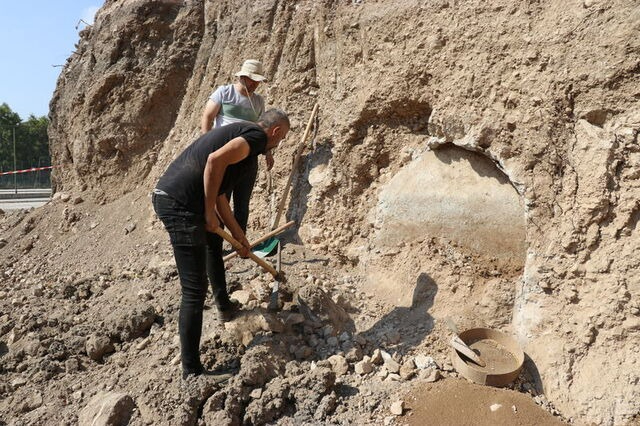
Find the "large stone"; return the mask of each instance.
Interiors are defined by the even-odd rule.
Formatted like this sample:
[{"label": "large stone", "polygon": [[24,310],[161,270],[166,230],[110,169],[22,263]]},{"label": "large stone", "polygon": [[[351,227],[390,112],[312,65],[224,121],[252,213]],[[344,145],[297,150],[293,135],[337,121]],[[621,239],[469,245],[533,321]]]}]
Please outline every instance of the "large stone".
[{"label": "large stone", "polygon": [[261,332],[283,333],[285,327],[281,320],[274,314],[265,312],[249,312],[248,314],[242,315],[231,321],[224,323],[225,330],[238,341],[242,342],[242,344],[246,346],[250,344],[255,336]]},{"label": "large stone", "polygon": [[110,340],[107,336],[96,334],[92,334],[87,340],[85,344],[86,354],[92,359],[96,361],[102,361],[103,356],[114,351],[114,347]]},{"label": "large stone", "polygon": [[241,305],[246,305],[249,301],[254,300],[255,300],[255,296],[251,292],[244,290],[237,290],[230,295],[230,298],[233,299],[237,300]]},{"label": "large stone", "polygon": [[402,364],[400,368],[399,373],[400,377],[404,380],[408,380],[412,378],[416,373],[415,365],[413,360],[410,359]]},{"label": "large stone", "polygon": [[289,313],[284,316],[284,322],[285,326],[292,326],[294,325],[303,323],[305,320],[305,316],[299,313]]},{"label": "large stone", "polygon": [[88,404],[79,412],[78,421],[80,425],[103,426],[127,425],[132,415],[135,404],[133,400],[129,395],[121,393],[110,393],[100,392],[90,400]]},{"label": "large stone", "polygon": [[114,333],[118,334],[122,341],[128,341],[136,338],[146,333],[150,329],[156,318],[156,312],[154,307],[148,304],[147,306],[135,308],[132,312],[128,312],[127,315],[120,315],[113,321]]},{"label": "large stone", "polygon": [[377,365],[381,365],[383,362],[384,361],[380,349],[375,349],[371,357],[371,361],[375,364]]},{"label": "large stone", "polygon": [[284,325],[280,319],[276,316],[272,314],[268,313],[259,313],[256,318],[258,323],[263,331],[268,331],[278,333],[284,332]]},{"label": "large stone", "polygon": [[384,365],[390,373],[398,373],[400,370],[400,364],[392,358],[388,358],[384,360]]},{"label": "large stone", "polygon": [[430,367],[429,368],[421,370],[419,370],[418,377],[423,380],[430,383],[439,380],[441,377],[440,371],[434,368]]},{"label": "large stone", "polygon": [[346,359],[340,355],[331,355],[328,359],[331,365],[331,367],[334,372],[338,377],[343,375],[347,373],[349,369],[349,366]]},{"label": "large stone", "polygon": [[359,362],[354,365],[354,370],[357,374],[362,375],[364,375],[372,372],[373,370],[373,364],[367,359],[363,359],[363,360]]},{"label": "large stone", "polygon": [[23,386],[28,383],[27,379],[23,377],[19,377],[11,381],[11,386],[14,390],[19,388],[19,387]]},{"label": "large stone", "polygon": [[390,408],[390,412],[395,415],[397,416],[401,416],[403,414],[404,410],[404,403],[402,400],[398,400],[393,402]]},{"label": "large stone", "polygon": [[361,348],[357,346],[352,346],[354,347],[347,348],[346,345],[343,345],[343,351],[345,351],[345,355],[348,362],[355,362],[359,361],[363,359],[363,352]]},{"label": "large stone", "polygon": [[35,392],[35,393],[28,395],[27,398],[20,402],[20,411],[24,412],[28,412],[37,409],[43,405],[43,395],[39,392]]},{"label": "large stone", "polygon": [[354,331],[354,326],[353,322],[345,310],[335,303],[328,294],[314,284],[306,286],[299,290],[297,300],[300,308],[300,312],[310,321],[317,324],[327,324],[333,326],[333,333],[338,335],[346,331]]},{"label": "large stone", "polygon": [[74,373],[80,370],[80,363],[78,359],[76,358],[70,358],[66,360],[65,361],[65,372],[68,373]]},{"label": "large stone", "polygon": [[421,354],[418,355],[413,358],[416,368],[420,369],[435,368],[437,369],[438,367],[437,363],[435,361],[432,357]]}]

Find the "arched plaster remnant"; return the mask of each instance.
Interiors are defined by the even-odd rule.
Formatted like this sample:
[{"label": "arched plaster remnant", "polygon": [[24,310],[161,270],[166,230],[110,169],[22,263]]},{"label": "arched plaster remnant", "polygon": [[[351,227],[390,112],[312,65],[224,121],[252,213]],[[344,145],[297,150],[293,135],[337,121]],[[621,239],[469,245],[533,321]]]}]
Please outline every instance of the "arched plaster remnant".
[{"label": "arched plaster remnant", "polygon": [[525,254],[525,222],[523,202],[505,175],[486,157],[452,146],[446,146],[434,151],[426,152],[405,167],[381,190],[375,214],[375,226],[377,230],[375,242],[377,246],[392,246],[401,242],[435,237],[452,241],[478,254],[491,256],[514,265],[523,265]]}]

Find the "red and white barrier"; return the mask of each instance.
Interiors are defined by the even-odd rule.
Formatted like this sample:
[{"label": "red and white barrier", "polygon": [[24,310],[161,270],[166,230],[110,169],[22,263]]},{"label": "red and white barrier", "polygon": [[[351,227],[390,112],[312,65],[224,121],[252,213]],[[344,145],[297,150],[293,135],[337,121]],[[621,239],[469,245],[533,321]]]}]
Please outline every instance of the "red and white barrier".
[{"label": "red and white barrier", "polygon": [[45,170],[49,170],[53,168],[55,166],[46,166],[42,167],[38,167],[20,170],[5,172],[0,172],[0,176],[4,175],[17,174]]}]

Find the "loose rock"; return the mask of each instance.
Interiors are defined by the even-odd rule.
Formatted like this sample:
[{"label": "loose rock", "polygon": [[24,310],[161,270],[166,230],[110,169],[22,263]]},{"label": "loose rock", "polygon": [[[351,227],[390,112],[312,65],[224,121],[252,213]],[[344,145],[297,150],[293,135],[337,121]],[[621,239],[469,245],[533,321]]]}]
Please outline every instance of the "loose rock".
[{"label": "loose rock", "polygon": [[402,400],[398,400],[394,402],[393,402],[390,408],[390,412],[393,414],[397,416],[401,416],[403,414],[404,410],[404,403]]},{"label": "loose rock", "polygon": [[333,355],[328,358],[328,360],[331,364],[332,369],[337,377],[342,376],[346,374],[349,370],[349,366],[346,359],[340,355]]},{"label": "loose rock", "polygon": [[100,392],[90,400],[86,407],[79,413],[78,420],[80,425],[124,425],[128,424],[135,406],[133,399],[129,395],[121,393],[110,393]]},{"label": "loose rock", "polygon": [[408,380],[414,376],[416,374],[414,361],[410,359],[401,365],[399,372],[400,377],[404,380]]},{"label": "loose rock", "polygon": [[368,374],[369,373],[373,371],[373,366],[370,360],[364,359],[363,360],[359,362],[354,365],[354,370],[357,374],[362,375]]},{"label": "loose rock", "polygon": [[432,357],[420,354],[414,357],[414,361],[416,368],[423,370],[423,369],[432,368],[438,368],[438,366],[434,359]]},{"label": "loose rock", "polygon": [[102,361],[102,359],[105,354],[113,352],[115,349],[109,338],[103,335],[93,334],[87,340],[85,346],[86,352],[89,357],[95,361]]}]

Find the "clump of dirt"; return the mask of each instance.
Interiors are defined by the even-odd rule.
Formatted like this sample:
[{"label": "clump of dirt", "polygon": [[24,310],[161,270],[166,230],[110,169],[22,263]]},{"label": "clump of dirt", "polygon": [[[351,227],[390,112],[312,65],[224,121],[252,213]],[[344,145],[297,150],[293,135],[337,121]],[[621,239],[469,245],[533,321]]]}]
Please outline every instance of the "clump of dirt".
[{"label": "clump of dirt", "polygon": [[[510,388],[539,404],[538,411],[496,412],[504,422],[549,420],[543,410],[579,423],[624,424],[638,418],[640,286],[636,276],[640,211],[639,84],[640,45],[637,7],[621,0],[559,2],[453,1],[406,2],[398,0],[338,2],[140,1],[107,0],[63,69],[51,105],[50,134],[56,192],[51,202],[38,210],[0,214],[0,375],[0,422],[15,424],[71,424],[87,419],[125,419],[129,424],[402,423],[425,401],[438,405],[463,387],[449,361],[449,333],[441,320],[452,316],[460,329],[489,326],[516,336],[528,356],[523,373]],[[214,87],[229,82],[243,59],[262,59],[270,83],[259,88],[269,104],[289,111],[294,126],[288,141],[278,150],[271,185],[262,169],[254,193],[249,233],[251,241],[268,229],[281,191],[291,172],[290,160],[315,102],[321,107],[295,180],[286,216],[298,225],[284,236],[283,265],[289,279],[278,312],[267,311],[272,280],[246,261],[234,260],[229,269],[230,288],[243,296],[243,315],[225,326],[206,310],[202,354],[208,369],[233,375],[226,383],[210,375],[186,384],[180,380],[176,317],[179,304],[179,284],[166,234],[152,212],[148,194],[172,158],[197,137],[201,110]],[[494,390],[473,386],[480,402]],[[416,388],[442,389],[441,400]]]}]

